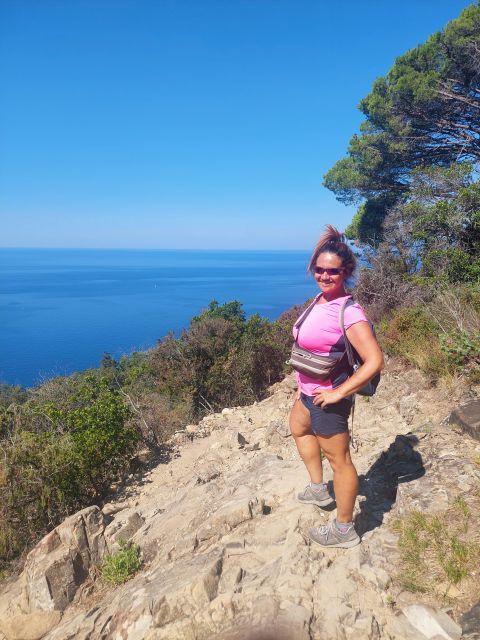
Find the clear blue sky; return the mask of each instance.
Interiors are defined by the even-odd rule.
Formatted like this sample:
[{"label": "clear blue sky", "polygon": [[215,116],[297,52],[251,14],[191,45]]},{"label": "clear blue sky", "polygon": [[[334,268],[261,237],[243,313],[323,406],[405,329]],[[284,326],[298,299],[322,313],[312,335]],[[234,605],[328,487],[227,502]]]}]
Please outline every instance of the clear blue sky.
[{"label": "clear blue sky", "polygon": [[5,0],[0,3],[0,182],[1,246],[62,247],[209,248],[311,248],[323,225],[329,221],[344,229],[354,214],[322,186],[322,175],[344,154],[349,140],[362,119],[356,104],[369,92],[373,79],[386,73],[397,56],[420,43],[472,3],[459,0],[363,0],[107,0]]}]

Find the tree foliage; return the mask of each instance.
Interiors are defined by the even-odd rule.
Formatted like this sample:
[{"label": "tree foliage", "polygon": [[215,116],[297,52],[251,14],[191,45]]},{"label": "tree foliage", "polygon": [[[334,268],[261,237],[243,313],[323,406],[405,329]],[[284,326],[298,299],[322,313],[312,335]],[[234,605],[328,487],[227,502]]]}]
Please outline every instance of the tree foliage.
[{"label": "tree foliage", "polygon": [[361,101],[359,107],[367,119],[361,125],[360,134],[352,136],[346,158],[339,160],[325,176],[324,184],[335,193],[338,199],[348,204],[365,200],[348,231],[350,236],[366,241],[380,239],[385,212],[397,202],[402,200],[412,187],[412,172],[423,167],[447,167],[456,162],[468,162],[476,166],[480,160],[480,6],[476,4],[466,8],[459,17],[448,24],[443,31],[434,34],[424,43],[398,58],[387,75],[376,80],[369,95]]},{"label": "tree foliage", "polygon": [[394,268],[399,275],[443,283],[478,282],[480,275],[480,183],[473,181],[470,167],[466,163],[445,168],[427,167],[412,171],[412,183],[408,198],[391,208],[386,215],[383,225],[384,230],[383,239],[376,248],[376,263],[380,259],[388,267]]}]

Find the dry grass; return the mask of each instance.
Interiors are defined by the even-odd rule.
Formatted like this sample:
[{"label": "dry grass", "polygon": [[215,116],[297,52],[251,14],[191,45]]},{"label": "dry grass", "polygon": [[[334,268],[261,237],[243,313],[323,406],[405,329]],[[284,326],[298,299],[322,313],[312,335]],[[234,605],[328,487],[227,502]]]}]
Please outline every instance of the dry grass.
[{"label": "dry grass", "polygon": [[378,332],[380,343],[386,352],[403,358],[427,374],[431,380],[443,381],[446,386],[453,386],[460,377],[467,384],[476,384],[480,379],[480,313],[474,303],[453,294],[442,293],[428,303],[396,309],[390,317],[386,317],[378,324]]},{"label": "dry grass", "polygon": [[478,492],[473,492],[467,497],[457,496],[447,511],[430,515],[415,510],[406,517],[393,522],[392,527],[399,536],[399,547],[401,558],[401,566],[395,580],[401,587],[409,591],[429,595],[451,605],[456,605],[462,609],[480,598],[480,496]]}]

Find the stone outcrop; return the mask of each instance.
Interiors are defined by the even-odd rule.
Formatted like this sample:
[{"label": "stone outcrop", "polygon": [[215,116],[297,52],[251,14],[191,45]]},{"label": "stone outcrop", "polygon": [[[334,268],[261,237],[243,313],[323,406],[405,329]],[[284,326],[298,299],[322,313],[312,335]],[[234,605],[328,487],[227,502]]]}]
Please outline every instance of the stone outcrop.
[{"label": "stone outcrop", "polygon": [[451,412],[449,419],[449,423],[458,426],[466,433],[476,440],[480,441],[480,399],[475,399],[461,405]]},{"label": "stone outcrop", "polygon": [[416,631],[427,638],[442,638],[456,640],[460,640],[462,633],[462,628],[457,624],[443,611],[420,605],[412,605],[402,609],[402,614]]},{"label": "stone outcrop", "polygon": [[[179,447],[177,457],[148,471],[137,485],[130,482],[116,502],[78,512],[49,534],[29,555],[21,578],[0,595],[0,620],[19,618],[25,636],[53,640],[241,640],[423,640],[428,637],[459,639],[459,629],[474,626],[476,600],[459,590],[449,612],[443,611],[446,602],[403,591],[394,581],[400,560],[397,537],[390,526],[391,521],[416,509],[428,514],[443,511],[458,495],[468,495],[480,481],[480,444],[443,421],[451,409],[449,400],[427,385],[417,372],[404,373],[391,362],[374,399],[358,400],[354,428],[360,447],[352,454],[360,476],[360,492],[356,509],[356,525],[363,538],[362,545],[349,550],[322,549],[308,540],[308,528],[328,521],[335,513],[297,503],[294,496],[307,483],[307,475],[286,425],[295,387],[291,377],[275,386],[270,397],[249,407],[233,408],[208,416],[172,439]],[[121,537],[139,544],[144,564],[141,571],[120,588],[106,587],[92,572],[106,550],[115,550]],[[11,625],[0,623],[0,628],[8,640],[21,638]],[[326,478],[332,490],[330,469],[325,465]]]},{"label": "stone outcrop", "polygon": [[2,620],[0,625],[3,632],[9,640],[38,640],[41,638],[60,622],[61,618],[61,612],[57,611],[39,611],[31,614],[16,615],[10,618]]},{"label": "stone outcrop", "polygon": [[58,610],[63,611],[72,600],[78,588],[88,577],[90,569],[99,564],[106,550],[104,533],[105,529],[105,516],[98,507],[92,506],[81,511],[68,518],[45,537],[28,555],[24,569],[26,586],[25,597],[29,612]]}]

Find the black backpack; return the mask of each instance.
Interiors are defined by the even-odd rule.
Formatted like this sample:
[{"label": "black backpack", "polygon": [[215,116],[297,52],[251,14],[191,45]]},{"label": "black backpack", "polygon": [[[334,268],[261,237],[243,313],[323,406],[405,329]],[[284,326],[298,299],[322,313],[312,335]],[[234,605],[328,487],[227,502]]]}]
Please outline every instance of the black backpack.
[{"label": "black backpack", "polygon": [[[347,338],[344,323],[344,314],[347,307],[355,304],[354,300],[350,297],[343,305],[340,311],[339,321],[345,343],[347,358],[353,373],[363,364],[363,362],[358,354]],[[380,380],[380,372],[362,388],[355,392],[356,394],[366,396],[373,396],[375,393]],[[368,321],[375,337],[376,335],[373,323]]]}]

